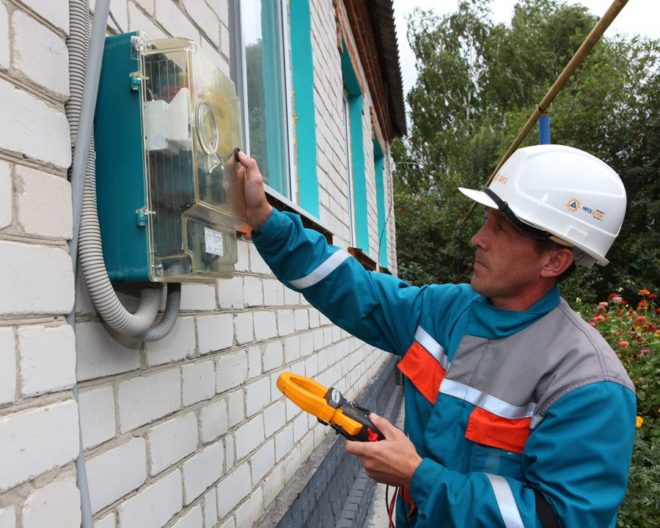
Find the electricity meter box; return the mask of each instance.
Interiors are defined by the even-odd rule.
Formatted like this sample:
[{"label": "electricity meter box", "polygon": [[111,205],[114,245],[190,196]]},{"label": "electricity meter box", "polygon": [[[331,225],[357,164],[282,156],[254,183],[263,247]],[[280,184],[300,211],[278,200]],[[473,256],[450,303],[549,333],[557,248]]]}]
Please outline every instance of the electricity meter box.
[{"label": "electricity meter box", "polygon": [[233,83],[202,53],[194,42],[184,39],[149,40],[139,32],[106,37],[95,119],[97,202],[105,264],[111,280],[123,282],[165,282],[210,281],[220,277],[231,277],[237,258],[236,228],[239,222],[232,216],[228,193],[228,182],[234,167],[233,150],[241,144],[240,106]]}]

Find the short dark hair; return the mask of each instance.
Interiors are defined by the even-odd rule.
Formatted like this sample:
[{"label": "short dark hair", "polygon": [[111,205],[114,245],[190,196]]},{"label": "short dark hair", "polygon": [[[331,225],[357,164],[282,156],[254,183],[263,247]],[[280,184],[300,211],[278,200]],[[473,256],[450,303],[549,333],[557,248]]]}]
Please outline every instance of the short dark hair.
[{"label": "short dark hair", "polygon": [[[556,250],[564,248],[567,249],[571,249],[570,247],[560,244],[551,239],[547,239],[543,240],[534,240],[535,244],[535,249],[539,255],[549,250]],[[556,277],[557,284],[563,281],[570,276],[574,272],[576,265],[574,259],[570,266],[562,273]]]}]

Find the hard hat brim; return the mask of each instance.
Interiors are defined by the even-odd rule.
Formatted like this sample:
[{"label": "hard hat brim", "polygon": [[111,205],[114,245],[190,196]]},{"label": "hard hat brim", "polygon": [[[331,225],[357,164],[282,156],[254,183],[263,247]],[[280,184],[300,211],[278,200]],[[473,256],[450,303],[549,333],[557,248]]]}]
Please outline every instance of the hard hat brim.
[{"label": "hard hat brim", "polygon": [[482,191],[460,187],[457,189],[463,194],[474,201],[480,204],[493,209],[498,209],[497,204],[487,194]]}]

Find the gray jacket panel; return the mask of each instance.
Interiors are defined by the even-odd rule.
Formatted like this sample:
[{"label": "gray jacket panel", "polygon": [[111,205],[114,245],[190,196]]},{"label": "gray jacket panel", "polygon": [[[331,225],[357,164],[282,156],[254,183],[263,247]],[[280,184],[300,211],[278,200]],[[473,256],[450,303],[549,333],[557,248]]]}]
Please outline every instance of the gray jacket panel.
[{"label": "gray jacket panel", "polygon": [[447,372],[445,379],[458,382],[518,407],[532,406],[534,410],[533,426],[537,425],[551,404],[565,394],[588,384],[601,381],[613,381],[634,390],[631,380],[615,353],[599,333],[570,308],[563,298],[556,308],[522,331],[505,338],[494,340],[466,335],[462,340]]}]

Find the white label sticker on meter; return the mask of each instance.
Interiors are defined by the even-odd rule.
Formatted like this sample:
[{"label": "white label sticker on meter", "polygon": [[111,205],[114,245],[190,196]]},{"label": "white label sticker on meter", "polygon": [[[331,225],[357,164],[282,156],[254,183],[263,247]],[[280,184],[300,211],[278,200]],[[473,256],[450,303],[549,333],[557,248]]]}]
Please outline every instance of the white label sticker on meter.
[{"label": "white label sticker on meter", "polygon": [[207,253],[216,254],[214,255],[224,256],[224,248],[223,237],[222,233],[218,232],[207,227],[204,227],[205,239],[205,249]]}]

